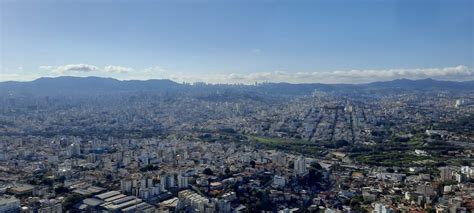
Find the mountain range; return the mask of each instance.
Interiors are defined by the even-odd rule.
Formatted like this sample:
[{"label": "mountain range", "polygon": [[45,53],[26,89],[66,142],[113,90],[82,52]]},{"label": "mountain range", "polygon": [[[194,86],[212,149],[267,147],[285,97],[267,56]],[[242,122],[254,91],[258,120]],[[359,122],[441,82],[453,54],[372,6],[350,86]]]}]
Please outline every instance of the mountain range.
[{"label": "mountain range", "polygon": [[263,83],[256,85],[213,84],[182,84],[166,79],[142,80],[119,80],[111,78],[91,77],[75,77],[65,76],[52,78],[46,77],[27,82],[18,82],[14,81],[0,82],[0,95],[5,95],[22,94],[44,96],[82,94],[80,95],[93,94],[105,94],[140,91],[149,92],[188,92],[205,91],[219,89],[252,91],[270,94],[291,95],[305,95],[310,94],[315,90],[352,92],[372,90],[420,90],[424,91],[435,90],[451,90],[474,91],[474,81],[466,81],[462,82],[452,81],[444,81],[429,79],[414,80],[404,79],[363,84],[335,84],[309,83],[303,84],[281,83]]}]

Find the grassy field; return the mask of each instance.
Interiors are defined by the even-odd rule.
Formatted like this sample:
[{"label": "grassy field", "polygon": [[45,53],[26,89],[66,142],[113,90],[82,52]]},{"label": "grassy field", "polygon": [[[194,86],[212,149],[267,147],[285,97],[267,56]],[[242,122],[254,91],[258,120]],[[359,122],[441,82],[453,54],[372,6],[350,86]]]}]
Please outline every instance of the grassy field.
[{"label": "grassy field", "polygon": [[278,138],[263,137],[250,135],[247,134],[248,142],[264,148],[282,150],[290,152],[313,156],[317,156],[321,155],[321,151],[323,150],[317,143],[301,140],[292,139]]},{"label": "grassy field", "polygon": [[367,153],[355,156],[353,156],[356,161],[362,163],[370,165],[383,166],[414,166],[424,164],[431,164],[437,161],[431,157],[427,156],[418,156],[405,152],[392,151],[390,152],[375,152]]}]

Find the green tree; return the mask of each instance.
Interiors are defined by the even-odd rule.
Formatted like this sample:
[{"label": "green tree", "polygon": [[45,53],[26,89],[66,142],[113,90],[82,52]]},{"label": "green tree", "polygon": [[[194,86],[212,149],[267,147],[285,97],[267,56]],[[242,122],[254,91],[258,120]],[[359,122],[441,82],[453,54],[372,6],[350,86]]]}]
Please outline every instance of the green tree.
[{"label": "green tree", "polygon": [[250,160],[250,164],[252,168],[255,168],[256,162],[252,160],[251,162]]},{"label": "green tree", "polygon": [[210,176],[214,174],[212,170],[209,168],[207,168],[203,170],[203,174]]}]

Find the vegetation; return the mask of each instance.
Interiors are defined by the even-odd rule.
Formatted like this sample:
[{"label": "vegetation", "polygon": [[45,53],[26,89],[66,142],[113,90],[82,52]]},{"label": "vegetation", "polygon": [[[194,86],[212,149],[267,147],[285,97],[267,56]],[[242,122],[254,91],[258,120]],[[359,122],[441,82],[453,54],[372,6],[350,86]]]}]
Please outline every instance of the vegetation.
[{"label": "vegetation", "polygon": [[275,138],[266,137],[252,136],[247,136],[249,143],[254,144],[259,147],[263,147],[264,148],[281,150],[289,152],[302,154],[307,155],[317,156],[322,154],[321,146],[316,143],[308,141],[295,139]]},{"label": "vegetation", "polygon": [[403,152],[395,152],[377,152],[367,153],[363,155],[362,154],[354,156],[356,161],[362,163],[370,165],[391,167],[396,166],[408,166],[420,164],[424,160],[432,160],[432,158],[427,156],[418,156],[410,154]]},{"label": "vegetation", "polygon": [[213,171],[209,168],[207,168],[203,170],[203,174],[211,176],[212,175],[214,175]]},{"label": "vegetation", "polygon": [[[357,162],[375,166],[385,166],[389,167],[396,166],[402,167],[422,165],[427,166],[442,166],[441,164],[459,165],[466,164],[466,159],[447,159],[441,156],[450,151],[458,151],[463,149],[460,147],[449,144],[439,139],[435,139],[427,137],[421,132],[414,132],[414,136],[409,138],[397,136],[393,137],[390,142],[381,143],[371,146],[359,146],[351,147],[347,150],[352,154],[350,156],[356,160]],[[416,149],[423,150],[429,153],[427,156],[419,155],[415,155],[414,150]]]},{"label": "vegetation", "polygon": [[56,187],[54,190],[56,194],[64,194],[69,192],[69,189],[68,188],[63,186],[58,186],[60,187]]},{"label": "vegetation", "polygon": [[73,192],[73,194],[69,196],[65,199],[64,204],[63,204],[65,209],[72,209],[73,206],[77,203],[84,199],[85,199],[85,197],[78,194],[74,194]]},{"label": "vegetation", "polygon": [[455,132],[461,134],[467,133],[468,135],[472,135],[474,134],[472,131],[474,128],[474,114],[470,114],[468,115],[460,118],[454,121],[447,122],[439,124],[440,125],[435,128],[445,129],[451,132]]}]

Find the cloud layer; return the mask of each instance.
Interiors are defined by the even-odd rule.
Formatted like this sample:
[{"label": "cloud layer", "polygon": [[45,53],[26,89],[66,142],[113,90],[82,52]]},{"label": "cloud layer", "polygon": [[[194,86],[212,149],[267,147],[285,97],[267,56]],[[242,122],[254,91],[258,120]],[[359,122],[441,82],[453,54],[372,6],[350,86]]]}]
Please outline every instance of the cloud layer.
[{"label": "cloud layer", "polygon": [[196,81],[201,81],[215,83],[243,83],[250,84],[256,82],[278,82],[301,83],[364,83],[378,81],[384,81],[404,78],[409,79],[418,79],[431,78],[441,80],[453,80],[457,81],[474,80],[474,69],[461,65],[456,67],[436,68],[400,69],[370,70],[339,70],[331,71],[309,72],[301,72],[291,73],[283,71],[263,72],[244,74],[240,74],[234,73],[226,75],[217,75],[193,77],[191,76],[176,76],[180,80],[191,82]]},{"label": "cloud layer", "polygon": [[311,83],[319,82],[320,83],[363,83],[377,81],[391,80],[403,78],[412,79],[417,79],[430,78],[442,80],[474,80],[474,70],[468,67],[460,65],[455,67],[435,68],[402,69],[369,70],[340,70],[316,72],[305,72],[289,73],[284,71],[264,72],[252,73],[244,75],[240,74],[231,74],[226,76],[226,80],[234,82],[246,82],[248,83],[257,81],[260,82],[264,81],[271,82]]},{"label": "cloud layer", "polygon": [[[92,76],[111,77],[123,80],[128,80],[135,79],[139,80],[156,79],[170,79],[179,82],[197,82],[220,83],[235,83],[252,84],[256,82],[278,82],[301,83],[364,83],[378,81],[384,81],[403,78],[410,79],[418,79],[431,78],[441,80],[452,80],[459,81],[474,80],[474,69],[463,65],[441,68],[415,68],[409,69],[349,70],[320,71],[310,72],[290,72],[282,71],[260,72],[241,74],[243,73],[218,74],[170,71],[159,66],[155,66],[141,69],[137,69],[115,65],[109,65],[102,67],[89,64],[66,64],[68,65],[54,66],[46,65],[38,67],[40,71],[27,73],[25,70],[18,69],[11,72],[0,72],[0,81],[13,80],[30,80],[35,78],[33,77],[70,75],[75,76]],[[28,79],[22,79],[29,75]]]},{"label": "cloud layer", "polygon": [[51,73],[56,74],[72,74],[89,73],[91,74],[96,72],[99,73],[127,73],[133,71],[133,69],[131,68],[113,65],[109,65],[102,68],[99,68],[98,66],[87,64],[66,64],[68,65],[56,66],[51,66],[47,65],[39,66],[39,69],[42,70],[51,71]]},{"label": "cloud layer", "polygon": [[106,72],[111,73],[127,73],[133,71],[133,69],[131,68],[124,67],[120,66],[108,65],[109,66],[105,66],[103,70]]},{"label": "cloud layer", "polygon": [[69,64],[67,65],[61,66],[54,68],[54,70],[53,71],[59,74],[73,73],[76,72],[91,72],[99,70],[100,69],[96,66],[87,64]]}]

